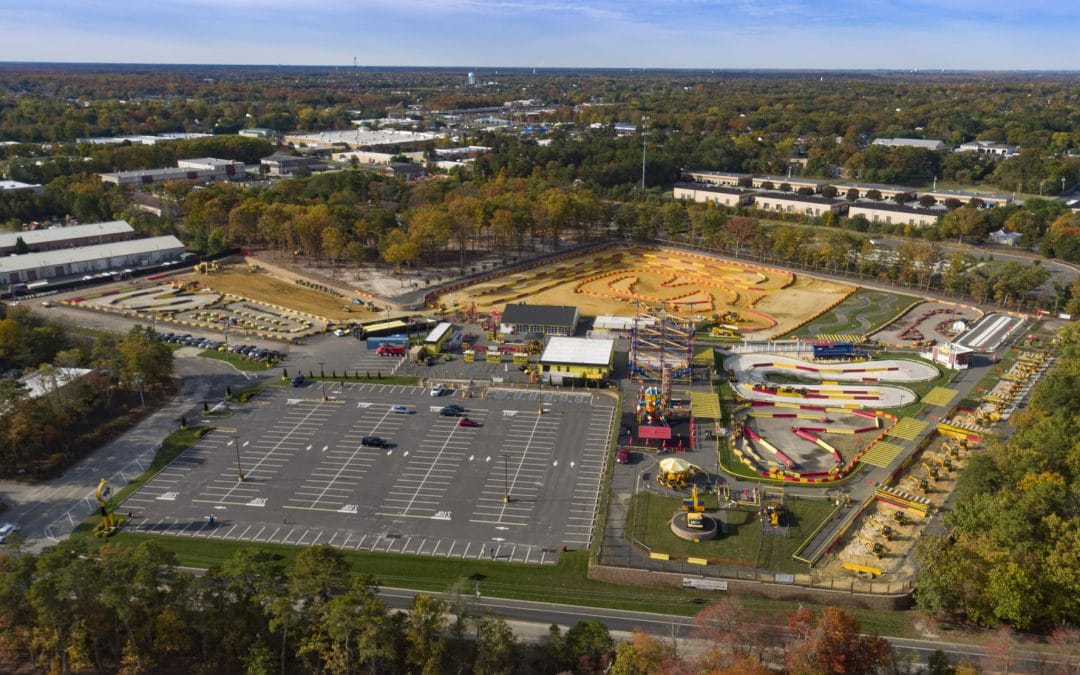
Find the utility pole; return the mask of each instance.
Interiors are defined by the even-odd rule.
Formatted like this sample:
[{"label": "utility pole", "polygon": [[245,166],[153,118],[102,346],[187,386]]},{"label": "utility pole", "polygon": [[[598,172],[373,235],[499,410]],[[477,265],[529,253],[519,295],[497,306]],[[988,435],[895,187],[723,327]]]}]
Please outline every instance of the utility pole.
[{"label": "utility pole", "polygon": [[481,593],[479,587],[479,581],[477,581],[475,589],[476,603],[476,638],[478,642],[480,638],[481,622]]},{"label": "utility pole", "polygon": [[143,391],[143,379],[140,373],[136,373],[134,378],[137,385],[139,389],[141,406],[143,408],[145,408],[145,403]]},{"label": "utility pole", "polygon": [[646,143],[647,139],[646,124],[650,118],[647,116],[641,116],[642,138],[642,173],[641,188],[643,195],[646,188],[645,184],[646,176]]}]

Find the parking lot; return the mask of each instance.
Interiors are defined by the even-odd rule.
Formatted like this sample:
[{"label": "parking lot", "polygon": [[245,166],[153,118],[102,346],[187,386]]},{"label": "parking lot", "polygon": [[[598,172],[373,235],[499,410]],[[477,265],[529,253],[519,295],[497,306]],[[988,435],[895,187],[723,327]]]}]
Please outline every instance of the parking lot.
[{"label": "parking lot", "polygon": [[[362,383],[311,383],[301,387],[269,387],[248,405],[235,407],[232,416],[205,421],[217,427],[125,501],[121,509],[134,515],[131,527],[140,532],[219,539],[308,545],[329,544],[346,549],[553,564],[564,546],[577,549],[590,544],[599,501],[599,491],[616,412],[612,397],[576,392],[499,389],[485,390],[480,398],[465,398],[456,390],[434,398],[427,387]],[[440,415],[441,407],[457,403],[478,426],[461,426],[459,417]],[[370,447],[361,440],[374,435],[387,442],[387,447]],[[411,414],[394,413],[393,406],[407,406]]]}]

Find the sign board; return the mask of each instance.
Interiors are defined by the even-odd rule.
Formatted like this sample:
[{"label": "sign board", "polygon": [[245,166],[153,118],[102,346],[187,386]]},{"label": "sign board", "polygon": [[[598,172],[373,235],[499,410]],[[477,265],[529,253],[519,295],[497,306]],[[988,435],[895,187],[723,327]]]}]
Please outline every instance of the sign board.
[{"label": "sign board", "polygon": [[682,588],[691,588],[701,590],[720,591],[724,591],[728,590],[728,584],[727,580],[708,579],[696,578],[687,578],[683,577],[682,584]]},{"label": "sign board", "polygon": [[793,584],[795,579],[793,574],[785,574],[777,573],[774,577],[776,583],[784,583]]}]

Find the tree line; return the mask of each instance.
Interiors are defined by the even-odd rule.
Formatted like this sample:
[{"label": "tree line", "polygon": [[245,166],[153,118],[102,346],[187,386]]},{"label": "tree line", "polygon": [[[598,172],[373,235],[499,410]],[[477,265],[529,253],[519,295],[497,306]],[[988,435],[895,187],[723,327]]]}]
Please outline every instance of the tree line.
[{"label": "tree line", "polygon": [[39,553],[0,558],[0,658],[10,667],[61,673],[85,671],[135,673],[439,673],[518,674],[563,672],[598,674],[709,672],[749,675],[779,672],[859,674],[892,672],[897,657],[885,639],[860,633],[859,623],[843,610],[802,608],[787,615],[754,616],[733,599],[710,605],[695,618],[693,636],[703,644],[700,653],[681,654],[673,643],[638,633],[618,645],[601,621],[581,620],[565,631],[554,625],[538,643],[521,643],[503,618],[474,606],[470,581],[460,580],[439,597],[419,592],[402,612],[393,610],[379,597],[377,579],[354,571],[340,550],[323,545],[301,549],[288,566],[282,557],[260,548],[245,548],[198,576],[178,569],[175,557],[152,541],[133,546],[115,543],[91,546],[87,539],[76,537]]},{"label": "tree line", "polygon": [[915,593],[920,611],[948,620],[962,620],[989,627],[1004,623],[1018,630],[1062,631],[1058,639],[1076,641],[1076,629],[1080,624],[1080,505],[1076,498],[1080,488],[1080,374],[1080,326],[1072,322],[1059,331],[1061,346],[1055,365],[1033,390],[1029,406],[1009,419],[1014,432],[1008,438],[991,438],[985,451],[974,453],[958,478],[953,506],[945,516],[946,535],[924,537],[917,550],[920,564]]}]

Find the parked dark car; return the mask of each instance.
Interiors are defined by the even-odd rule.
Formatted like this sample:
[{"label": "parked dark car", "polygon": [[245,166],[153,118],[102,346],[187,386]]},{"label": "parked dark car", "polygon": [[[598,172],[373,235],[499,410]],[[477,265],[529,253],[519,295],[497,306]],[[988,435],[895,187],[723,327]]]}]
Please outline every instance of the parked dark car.
[{"label": "parked dark car", "polygon": [[305,379],[302,374],[298,374],[291,379],[291,385],[294,387],[299,387],[304,383]]},{"label": "parked dark car", "polygon": [[383,439],[377,436],[364,436],[361,441],[361,445],[365,447],[371,447],[384,448],[389,447],[389,444]]}]

